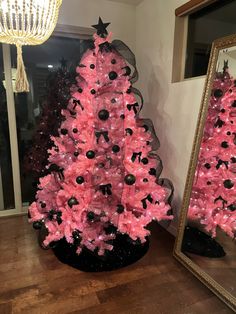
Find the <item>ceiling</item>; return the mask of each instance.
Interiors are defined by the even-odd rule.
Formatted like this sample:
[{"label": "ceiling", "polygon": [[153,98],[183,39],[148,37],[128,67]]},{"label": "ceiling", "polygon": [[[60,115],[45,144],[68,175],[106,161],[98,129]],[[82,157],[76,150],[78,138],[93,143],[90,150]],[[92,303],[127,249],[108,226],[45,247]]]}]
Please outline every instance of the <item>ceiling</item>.
[{"label": "ceiling", "polygon": [[137,5],[141,3],[143,0],[106,0],[108,1],[117,2],[129,4],[133,5]]}]

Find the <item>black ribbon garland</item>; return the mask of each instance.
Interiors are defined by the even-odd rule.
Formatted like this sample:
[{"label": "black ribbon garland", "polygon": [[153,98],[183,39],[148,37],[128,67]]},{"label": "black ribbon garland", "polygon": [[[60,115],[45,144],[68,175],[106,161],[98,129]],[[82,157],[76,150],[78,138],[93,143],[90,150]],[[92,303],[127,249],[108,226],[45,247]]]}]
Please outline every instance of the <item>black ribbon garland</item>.
[{"label": "black ribbon garland", "polygon": [[142,204],[144,209],[147,209],[147,201],[150,201],[148,202],[153,203],[153,199],[150,193],[147,197],[141,200]]}]

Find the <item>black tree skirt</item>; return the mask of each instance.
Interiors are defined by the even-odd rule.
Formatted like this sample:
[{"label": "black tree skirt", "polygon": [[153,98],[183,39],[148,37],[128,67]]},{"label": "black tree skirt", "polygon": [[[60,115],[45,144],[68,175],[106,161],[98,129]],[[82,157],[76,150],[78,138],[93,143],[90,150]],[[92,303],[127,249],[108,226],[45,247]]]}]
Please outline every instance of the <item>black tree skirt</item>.
[{"label": "black tree skirt", "polygon": [[60,240],[57,244],[53,249],[55,255],[61,262],[73,267],[82,271],[89,272],[98,272],[115,270],[129,265],[134,263],[144,256],[147,252],[149,248],[149,242],[148,238],[144,244],[132,242],[127,236],[123,235],[117,235],[117,238],[114,240],[113,245],[114,247],[112,251],[107,251],[105,255],[101,257],[94,253],[86,249],[83,250],[80,255],[76,255],[76,248],[68,244],[65,239]]}]

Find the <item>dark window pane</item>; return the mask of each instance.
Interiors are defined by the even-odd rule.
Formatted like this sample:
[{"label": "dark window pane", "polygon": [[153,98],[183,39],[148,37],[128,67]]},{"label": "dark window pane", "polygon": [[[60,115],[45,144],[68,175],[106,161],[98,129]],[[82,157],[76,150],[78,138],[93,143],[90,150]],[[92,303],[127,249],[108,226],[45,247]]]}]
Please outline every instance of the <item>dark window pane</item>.
[{"label": "dark window pane", "polygon": [[[42,121],[45,121],[47,131],[52,128],[53,133],[57,131],[57,116],[53,117],[50,121],[46,121],[47,113],[45,109],[50,103],[54,97],[57,101],[60,88],[57,84],[57,73],[61,73],[61,69],[67,69],[66,73],[71,73],[70,79],[74,75],[76,66],[78,65],[82,55],[92,44],[92,40],[83,40],[61,37],[51,37],[47,42],[39,46],[29,46],[23,47],[23,55],[27,74],[30,86],[30,93],[15,93],[15,101],[18,131],[18,140],[20,161],[20,165],[22,192],[22,201],[25,206],[34,199],[35,192],[35,188],[41,169],[45,169],[45,149],[44,152],[42,146],[45,142],[45,133],[40,134],[41,126],[45,127]],[[39,160],[43,151],[42,163],[35,167],[35,162],[27,158],[33,154]],[[11,51],[13,68],[16,68],[16,50],[14,46]],[[49,145],[50,138],[47,135],[46,145]],[[45,116],[41,116],[44,112]],[[53,130],[54,126],[56,130]]]},{"label": "dark window pane", "polygon": [[0,47],[0,166],[1,174],[0,172],[1,177],[0,188],[0,210],[16,208],[15,207],[14,193],[13,184],[12,168],[11,153],[10,143],[9,128],[6,94],[6,86],[4,74],[3,64],[2,45]]},{"label": "dark window pane", "polygon": [[230,0],[226,0],[224,1],[218,1],[207,7],[189,16],[188,36],[187,47],[186,59],[185,74],[185,78],[195,77],[206,74],[210,55],[211,45],[214,40],[231,34],[236,33],[236,21],[235,17],[236,7],[236,1]]}]

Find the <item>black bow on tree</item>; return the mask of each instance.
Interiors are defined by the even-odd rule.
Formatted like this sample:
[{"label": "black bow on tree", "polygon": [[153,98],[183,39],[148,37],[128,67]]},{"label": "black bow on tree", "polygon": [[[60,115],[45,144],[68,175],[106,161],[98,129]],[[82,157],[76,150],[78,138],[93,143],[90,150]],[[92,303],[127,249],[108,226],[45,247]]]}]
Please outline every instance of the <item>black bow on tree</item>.
[{"label": "black bow on tree", "polygon": [[49,168],[50,173],[51,172],[55,172],[58,173],[60,180],[64,180],[64,172],[63,174],[64,169],[59,167],[59,166],[55,164],[51,164]]},{"label": "black bow on tree", "polygon": [[129,104],[128,103],[127,108],[130,112],[133,108],[134,113],[137,114],[138,110],[137,111],[136,107],[139,107],[138,103],[134,103],[136,104]]},{"label": "black bow on tree", "polygon": [[214,125],[215,128],[221,128],[225,123],[226,122],[222,121],[219,117],[218,119]]},{"label": "black bow on tree", "polygon": [[216,169],[219,169],[221,166],[222,165],[224,164],[227,170],[228,168],[228,161],[224,161],[220,159],[218,162],[217,166],[216,164]]},{"label": "black bow on tree", "polygon": [[108,142],[109,142],[109,140],[108,131],[95,131],[95,135],[97,138],[97,145],[99,142],[99,140],[101,136],[103,136],[105,141]]},{"label": "black bow on tree", "polygon": [[140,153],[133,153],[132,157],[131,158],[132,162],[135,162],[136,158],[137,158],[137,156],[140,163],[141,161],[142,152],[138,152]]},{"label": "black bow on tree", "polygon": [[103,195],[107,195],[105,194],[109,195],[112,195],[112,190],[111,192],[112,186],[111,184],[107,184],[105,185],[100,185],[99,189],[102,191]]},{"label": "black bow on tree", "polygon": [[144,209],[147,209],[147,202],[148,200],[151,204],[153,201],[153,199],[150,193],[147,197],[141,200],[142,204]]},{"label": "black bow on tree", "polygon": [[73,100],[73,105],[74,103],[73,111],[75,109],[78,104],[80,106],[83,111],[84,109],[84,108],[81,103],[80,100],[74,99]]},{"label": "black bow on tree", "polygon": [[215,203],[218,201],[222,201],[222,205],[224,209],[225,207],[225,206],[227,203],[227,201],[220,196],[214,200],[214,204]]}]

